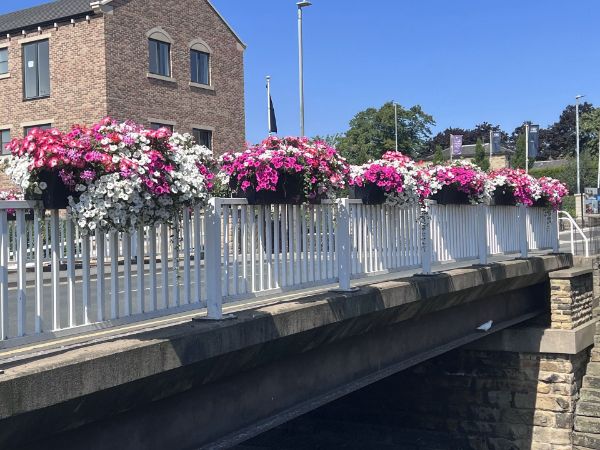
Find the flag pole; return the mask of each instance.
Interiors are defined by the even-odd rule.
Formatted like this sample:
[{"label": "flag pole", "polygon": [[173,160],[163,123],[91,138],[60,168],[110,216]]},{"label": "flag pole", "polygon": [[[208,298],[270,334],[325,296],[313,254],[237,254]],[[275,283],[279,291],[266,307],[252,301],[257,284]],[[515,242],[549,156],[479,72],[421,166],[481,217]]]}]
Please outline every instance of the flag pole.
[{"label": "flag pole", "polygon": [[267,117],[268,131],[268,135],[271,136],[272,135],[271,130],[271,121],[270,100],[270,95],[271,97],[270,90],[270,86],[271,76],[266,76],[267,100]]},{"label": "flag pole", "polygon": [[453,160],[453,136],[454,135],[450,134],[450,162],[454,161]]}]

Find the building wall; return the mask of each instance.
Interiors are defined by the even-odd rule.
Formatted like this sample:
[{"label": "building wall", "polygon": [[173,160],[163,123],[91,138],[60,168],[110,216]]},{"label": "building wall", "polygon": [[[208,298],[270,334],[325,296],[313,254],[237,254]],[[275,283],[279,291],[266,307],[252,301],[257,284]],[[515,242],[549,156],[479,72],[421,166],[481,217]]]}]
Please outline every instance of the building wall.
[{"label": "building wall", "polygon": [[[117,0],[112,3],[114,10],[112,14],[106,16],[106,28],[108,72],[108,111],[110,116],[120,119],[130,119],[148,125],[151,119],[174,125],[175,131],[190,132],[196,127],[213,129],[213,149],[218,153],[234,149],[241,149],[245,141],[243,47],[218,15],[205,0],[182,0],[175,2],[165,2],[161,0]],[[156,27],[160,27],[172,37],[171,53],[173,82],[148,78],[148,43],[147,32]],[[199,37],[211,47],[212,84],[215,90],[202,89],[190,86],[190,69],[189,42]]]},{"label": "building wall", "polygon": [[[15,36],[8,40],[6,36],[0,37],[0,46],[9,43],[9,65],[10,77],[0,80],[0,126],[10,125],[12,137],[22,136],[24,124],[37,121],[52,121],[53,126],[67,131],[73,123],[89,123],[99,120],[107,114],[106,91],[106,67],[104,37],[104,19],[100,16],[92,16],[89,23],[83,19],[78,19],[74,26],[68,23],[60,23],[58,29],[48,28],[42,30],[41,36],[38,32]],[[51,95],[47,98],[31,100],[23,100],[22,49],[23,40],[43,36],[49,37]]]},{"label": "building wall", "polygon": [[[22,137],[24,125],[34,123],[51,122],[53,126],[67,131],[73,123],[92,123],[107,115],[106,88],[106,67],[104,37],[104,20],[102,16],[92,16],[89,23],[84,19],[78,19],[74,25],[67,23],[59,23],[58,29],[46,28],[39,32],[14,36],[9,39],[4,36],[0,37],[0,47],[8,43],[9,53],[9,77],[0,79],[0,129],[11,129],[11,137]],[[25,40],[46,36],[49,40],[50,80],[51,95],[46,98],[31,100],[23,100],[22,46]],[[15,188],[6,176],[0,172],[0,189]]]}]

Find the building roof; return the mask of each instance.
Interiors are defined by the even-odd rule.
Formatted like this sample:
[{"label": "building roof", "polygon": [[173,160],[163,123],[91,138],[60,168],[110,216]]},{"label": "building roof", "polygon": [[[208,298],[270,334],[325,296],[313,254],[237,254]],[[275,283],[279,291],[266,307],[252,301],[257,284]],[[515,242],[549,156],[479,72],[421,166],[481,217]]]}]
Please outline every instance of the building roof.
[{"label": "building roof", "polygon": [[[108,5],[112,0],[55,0],[48,3],[2,15],[0,15],[0,34],[16,31],[48,23],[57,22],[69,18],[86,15],[93,12],[92,3],[98,3]],[[245,49],[246,45],[235,31],[215,7],[210,0],[206,0],[209,5],[215,12]]]},{"label": "building roof", "polygon": [[59,21],[62,19],[88,14],[93,11],[89,0],[57,0],[52,2],[2,15],[0,17],[0,33],[6,33],[12,31],[25,29],[37,25]]}]

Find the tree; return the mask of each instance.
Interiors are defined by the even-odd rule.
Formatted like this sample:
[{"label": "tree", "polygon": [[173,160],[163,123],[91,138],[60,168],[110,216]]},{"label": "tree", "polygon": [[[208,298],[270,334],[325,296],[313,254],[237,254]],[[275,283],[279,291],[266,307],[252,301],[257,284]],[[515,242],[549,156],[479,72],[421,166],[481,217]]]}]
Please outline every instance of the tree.
[{"label": "tree", "polygon": [[435,153],[434,151],[432,162],[435,164],[441,164],[445,162],[445,159],[443,154],[443,150],[442,146],[438,144],[435,148]]},{"label": "tree", "polygon": [[482,170],[487,171],[490,167],[490,162],[482,140],[478,138],[476,145],[474,155],[473,163],[479,166]]},{"label": "tree", "polygon": [[337,149],[340,145],[340,143],[344,137],[344,135],[339,133],[336,133],[336,134],[320,136],[321,135],[317,135],[313,137],[313,141],[319,141],[324,142],[330,146]]},{"label": "tree", "polygon": [[[344,156],[353,164],[360,164],[372,159],[380,158],[384,152],[395,149],[395,139],[394,106],[392,102],[387,102],[380,109],[374,108],[369,108],[356,114],[350,123],[350,128],[340,142],[338,147]],[[431,133],[430,127],[436,124],[433,117],[425,113],[419,105],[406,109],[398,104],[398,136],[399,150],[411,156],[415,157],[424,153],[426,142],[429,138]]]},{"label": "tree", "polygon": [[[582,114],[581,119],[581,130],[589,135],[591,141],[586,145],[585,149],[592,153],[597,155],[600,148],[598,142],[599,137],[600,139],[600,108],[597,108],[589,112]],[[595,140],[593,137],[595,134]]]},{"label": "tree", "polygon": [[[526,138],[524,133],[519,135],[516,141],[516,147],[515,152],[511,160],[511,167],[516,168],[524,169],[525,167],[526,155],[525,157],[526,149]],[[529,168],[531,168],[535,162],[534,159],[529,159]]]},{"label": "tree", "polygon": [[[540,130],[540,152],[539,159],[554,159],[563,158],[574,154],[576,145],[576,110],[575,105],[568,105],[562,112],[558,121],[553,124],[546,129]],[[580,143],[582,151],[587,150],[593,151],[594,141],[594,133],[582,129],[580,135]],[[580,105],[580,113],[582,118],[594,111],[593,104],[586,102]]]}]

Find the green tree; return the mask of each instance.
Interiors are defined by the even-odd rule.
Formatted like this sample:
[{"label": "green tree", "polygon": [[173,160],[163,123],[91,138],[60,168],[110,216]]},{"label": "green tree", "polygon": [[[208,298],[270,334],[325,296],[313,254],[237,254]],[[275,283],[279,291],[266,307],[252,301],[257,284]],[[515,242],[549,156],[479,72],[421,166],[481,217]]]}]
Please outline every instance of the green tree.
[{"label": "green tree", "polygon": [[337,149],[340,145],[340,143],[344,137],[344,135],[339,133],[335,133],[337,134],[326,135],[322,135],[324,136],[317,135],[313,137],[313,141],[317,141],[324,142],[330,146]]},{"label": "green tree", "polygon": [[478,138],[476,144],[473,162],[477,165],[483,170],[485,171],[489,170],[490,166],[490,161],[481,138]]},{"label": "green tree", "polygon": [[597,142],[600,137],[600,107],[581,115],[581,130],[588,135],[589,141],[588,145],[583,148],[593,154],[597,154],[600,149],[600,144]]},{"label": "green tree", "polygon": [[[511,166],[514,168],[518,168],[525,169],[525,163],[526,159],[525,155],[526,149],[526,141],[525,134],[520,134],[516,141],[516,147],[515,152],[511,160]],[[529,159],[529,168],[533,167],[534,159]]]},{"label": "green tree", "polygon": [[[378,159],[384,152],[395,149],[395,139],[394,106],[393,102],[387,102],[380,108],[369,108],[356,114],[350,123],[350,128],[339,143],[339,148],[344,156],[353,164],[360,164],[372,159]],[[416,158],[424,153],[426,142],[431,134],[431,126],[436,125],[433,117],[425,113],[419,105],[406,109],[398,104],[398,138],[399,150]]]},{"label": "green tree", "polygon": [[438,145],[435,146],[435,153],[434,151],[432,162],[435,164],[441,164],[445,162],[445,158],[444,158],[442,146],[438,144]]}]

